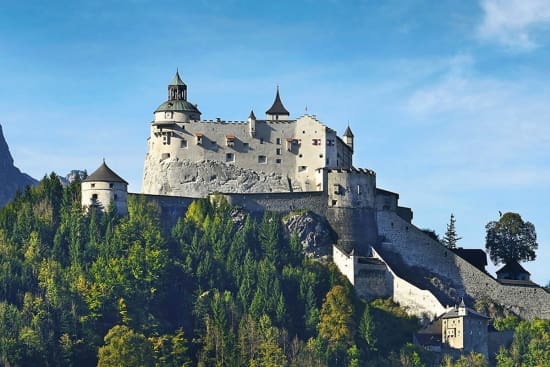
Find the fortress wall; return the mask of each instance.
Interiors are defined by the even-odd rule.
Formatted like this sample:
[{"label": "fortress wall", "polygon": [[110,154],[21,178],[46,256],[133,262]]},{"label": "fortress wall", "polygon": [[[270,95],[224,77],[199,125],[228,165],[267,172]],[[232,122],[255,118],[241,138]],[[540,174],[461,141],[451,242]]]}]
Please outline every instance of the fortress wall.
[{"label": "fortress wall", "polygon": [[341,170],[333,169],[328,171],[327,178],[327,184],[326,188],[329,198],[329,205],[334,207],[347,208],[375,208],[376,182],[376,176],[374,172],[365,169],[357,170]]},{"label": "fortress wall", "polygon": [[374,209],[368,208],[342,208],[329,206],[326,210],[326,217],[330,225],[338,235],[338,245],[349,252],[355,248],[355,254],[361,256],[370,256],[370,249],[376,242],[378,235],[376,224],[375,213]]},{"label": "fortress wall", "polygon": [[536,317],[550,320],[550,294],[540,287],[528,287],[503,285],[487,274],[478,269],[426,235],[413,225],[399,217],[396,213],[389,211],[378,211],[377,216],[379,234],[385,236],[387,241],[379,245],[387,250],[398,254],[408,266],[425,268],[426,272],[443,279],[451,281],[453,286],[458,291],[454,300],[458,302],[460,297],[467,296],[475,299],[488,298],[501,304],[524,318],[531,319]]},{"label": "fortress wall", "polygon": [[417,316],[422,319],[427,319],[432,320],[441,315],[445,312],[445,308],[433,294],[427,290],[419,288],[398,276],[380,255],[373,249],[373,256],[385,262],[388,270],[388,277],[393,294],[392,293],[393,300],[406,310],[408,314]]},{"label": "fortress wall", "polygon": [[159,206],[160,210],[161,221],[165,229],[170,229],[177,223],[178,219],[184,216],[189,206],[195,199],[193,198],[169,196],[128,193],[128,196],[143,196],[148,202],[153,202]]},{"label": "fortress wall", "polygon": [[281,213],[287,213],[299,210],[309,210],[321,216],[326,216],[326,195],[322,192],[301,192],[297,193],[232,193],[222,194],[227,201],[231,205],[241,206],[252,213],[259,213],[265,211],[271,211]]}]

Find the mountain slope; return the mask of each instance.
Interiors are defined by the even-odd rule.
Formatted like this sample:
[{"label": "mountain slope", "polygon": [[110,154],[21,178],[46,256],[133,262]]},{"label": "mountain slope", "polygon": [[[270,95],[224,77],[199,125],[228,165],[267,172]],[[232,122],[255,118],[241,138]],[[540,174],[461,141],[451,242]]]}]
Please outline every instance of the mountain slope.
[{"label": "mountain slope", "polygon": [[0,207],[2,207],[8,203],[15,195],[18,190],[23,190],[28,185],[34,185],[38,182],[28,175],[21,172],[18,168],[14,166],[13,158],[10,153],[8,145],[4,137],[1,124],[0,127]]}]

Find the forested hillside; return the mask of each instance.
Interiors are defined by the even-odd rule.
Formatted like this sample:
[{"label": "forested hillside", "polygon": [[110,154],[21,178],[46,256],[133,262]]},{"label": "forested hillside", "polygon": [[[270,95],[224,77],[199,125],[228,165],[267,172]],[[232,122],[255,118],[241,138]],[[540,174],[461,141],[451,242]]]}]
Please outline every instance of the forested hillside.
[{"label": "forested hillside", "polygon": [[64,188],[54,174],[28,189],[0,211],[0,365],[9,366],[305,366],[357,366],[366,364],[376,366],[422,366],[430,357],[408,343],[419,323],[387,300],[379,300],[368,305],[356,299],[350,286],[331,265],[306,259],[296,235],[285,239],[280,218],[270,212],[257,221],[241,210],[220,202],[213,204],[206,200],[195,201],[173,229],[163,228],[157,208],[140,197],[130,197],[128,217],[120,217],[112,211],[102,215],[83,212],[80,206],[80,184],[77,180]]}]

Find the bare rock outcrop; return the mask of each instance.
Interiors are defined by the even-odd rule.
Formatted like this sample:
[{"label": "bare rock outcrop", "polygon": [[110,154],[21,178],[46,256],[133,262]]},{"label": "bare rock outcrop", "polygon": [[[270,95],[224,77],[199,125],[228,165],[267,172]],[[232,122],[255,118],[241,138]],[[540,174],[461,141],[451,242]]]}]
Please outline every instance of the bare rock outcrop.
[{"label": "bare rock outcrop", "polygon": [[148,194],[193,197],[204,197],[211,193],[219,192],[228,193],[256,193],[301,191],[300,187],[293,185],[288,177],[275,174],[268,174],[238,167],[234,165],[216,161],[207,160],[196,162],[185,160],[167,159],[160,162],[153,162],[150,156],[145,159],[144,175],[142,185],[142,192]]},{"label": "bare rock outcrop", "polygon": [[14,162],[8,146],[3,134],[2,128],[0,124],[0,208],[6,205],[15,195],[18,190],[24,190],[27,185],[34,185],[38,182],[28,175],[21,172],[18,168],[14,166]]},{"label": "bare rock outcrop", "polygon": [[306,256],[316,259],[325,259],[332,254],[332,244],[336,242],[336,235],[325,218],[319,216],[311,212],[308,211],[304,212],[297,212],[289,214],[282,219],[287,236],[296,233],[302,245]]}]

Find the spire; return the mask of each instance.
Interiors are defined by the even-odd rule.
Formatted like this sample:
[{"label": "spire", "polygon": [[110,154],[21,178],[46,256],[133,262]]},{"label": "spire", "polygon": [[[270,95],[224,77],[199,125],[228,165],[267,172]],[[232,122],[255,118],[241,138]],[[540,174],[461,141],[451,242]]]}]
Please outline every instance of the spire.
[{"label": "spire", "polygon": [[248,118],[251,120],[256,120],[256,117],[252,109]]},{"label": "spire", "polygon": [[344,137],[348,137],[353,138],[354,136],[350,128],[349,123],[343,135]]},{"label": "spire", "polygon": [[184,86],[186,85],[182,80],[179,74],[179,70],[177,69],[176,73],[172,81],[169,85],[172,86],[178,86],[176,85]]},{"label": "spire", "polygon": [[267,115],[282,115],[289,116],[289,113],[286,109],[282,103],[279,92],[279,86],[277,86],[277,89],[275,99],[273,104],[270,109],[269,108],[266,112]]}]

